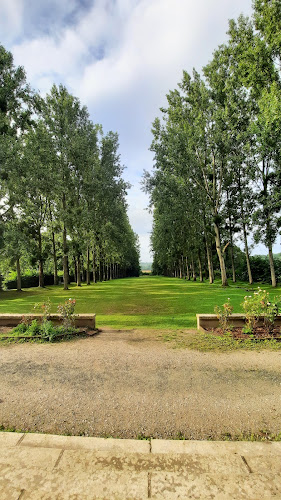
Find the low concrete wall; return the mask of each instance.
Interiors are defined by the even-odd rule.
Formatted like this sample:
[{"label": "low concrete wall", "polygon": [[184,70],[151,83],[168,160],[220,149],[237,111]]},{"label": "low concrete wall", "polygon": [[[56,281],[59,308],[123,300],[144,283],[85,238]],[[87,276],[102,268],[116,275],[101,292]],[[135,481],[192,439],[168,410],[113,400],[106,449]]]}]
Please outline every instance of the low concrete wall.
[{"label": "low concrete wall", "polygon": [[[22,320],[24,315],[32,320],[36,319],[41,321],[44,315],[38,314],[24,314],[26,315],[18,314],[0,314],[0,326],[9,326],[13,327],[18,325]],[[91,329],[95,329],[95,320],[96,314],[81,314],[79,315],[75,315],[75,321],[74,323],[77,328],[82,327]],[[61,315],[57,314],[53,314],[48,318],[56,325],[62,325],[62,319]]]},{"label": "low concrete wall", "polygon": [[[197,314],[197,329],[203,331],[207,329],[217,328],[219,325],[219,321],[216,314]],[[235,327],[243,327],[245,324],[245,316],[242,314],[232,314],[229,319],[230,324],[231,324]],[[275,321],[275,326],[281,326],[281,316],[278,316]],[[259,326],[263,325],[264,319],[262,316],[257,324]]]}]

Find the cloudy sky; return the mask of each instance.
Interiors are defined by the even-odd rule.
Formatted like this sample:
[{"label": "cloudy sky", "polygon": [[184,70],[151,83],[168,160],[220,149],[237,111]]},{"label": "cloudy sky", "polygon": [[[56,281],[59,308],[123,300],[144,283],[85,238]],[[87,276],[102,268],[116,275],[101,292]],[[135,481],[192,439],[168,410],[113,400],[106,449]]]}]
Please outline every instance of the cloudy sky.
[{"label": "cloudy sky", "polygon": [[102,124],[105,132],[111,130],[119,132],[121,160],[126,167],[124,178],[132,184],[128,197],[130,221],[135,231],[139,234],[141,246],[141,261],[150,261],[149,244],[149,234],[151,230],[151,216],[146,209],[148,201],[140,186],[143,169],[151,170],[153,162],[152,154],[148,151],[152,138],[150,130],[152,121],[159,113],[159,109],[165,102],[165,96],[169,90],[174,88],[181,79],[183,69],[190,72],[194,66],[199,71],[211,59],[212,53],[218,45],[226,40],[228,19],[237,17],[242,12],[248,16],[251,12],[251,0],[48,0],[0,0],[0,43],[14,54],[14,64],[24,66],[31,86],[43,94],[49,91],[53,83],[62,83],[88,107],[93,121]]}]

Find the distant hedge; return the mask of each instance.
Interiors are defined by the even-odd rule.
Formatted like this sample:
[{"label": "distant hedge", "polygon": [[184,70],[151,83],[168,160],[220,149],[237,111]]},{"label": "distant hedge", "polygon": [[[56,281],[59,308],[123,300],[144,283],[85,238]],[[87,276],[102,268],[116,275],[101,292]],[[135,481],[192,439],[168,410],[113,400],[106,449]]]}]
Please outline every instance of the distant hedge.
[{"label": "distant hedge", "polygon": [[[38,287],[39,279],[38,273],[35,273],[31,275],[23,275],[21,278],[22,284],[22,288]],[[10,280],[4,280],[3,283],[3,287],[7,289],[16,289],[17,287],[17,283],[16,279],[12,279]],[[44,275],[44,284],[47,285],[53,285],[54,283],[54,278],[53,274],[46,274],[48,275]],[[60,277],[59,280],[61,279]]]}]

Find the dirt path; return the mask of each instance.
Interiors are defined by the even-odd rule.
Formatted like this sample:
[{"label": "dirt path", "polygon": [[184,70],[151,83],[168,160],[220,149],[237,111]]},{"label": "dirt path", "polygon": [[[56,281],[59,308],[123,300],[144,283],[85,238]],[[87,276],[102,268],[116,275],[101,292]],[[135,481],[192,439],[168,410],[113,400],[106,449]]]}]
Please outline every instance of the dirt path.
[{"label": "dirt path", "polygon": [[12,345],[0,348],[0,425],[25,430],[62,434],[81,434],[98,436],[135,437],[142,435],[166,438],[175,437],[180,433],[188,438],[205,439],[209,437],[218,438],[224,433],[257,432],[265,428],[274,433],[281,432],[281,352],[260,352],[204,353],[170,348],[159,339],[160,332],[135,331],[131,332],[106,331],[94,337],[57,344]]}]

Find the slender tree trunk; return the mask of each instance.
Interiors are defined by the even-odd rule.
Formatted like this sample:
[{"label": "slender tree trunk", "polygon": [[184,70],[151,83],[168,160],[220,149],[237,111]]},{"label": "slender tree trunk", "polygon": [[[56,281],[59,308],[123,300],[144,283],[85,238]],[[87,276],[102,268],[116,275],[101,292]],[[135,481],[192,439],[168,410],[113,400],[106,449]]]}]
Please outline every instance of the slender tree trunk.
[{"label": "slender tree trunk", "polygon": [[63,276],[64,286],[64,290],[68,290],[69,277],[68,268],[68,261],[67,246],[66,229],[64,225],[63,234]]},{"label": "slender tree trunk", "polygon": [[179,264],[179,277],[181,280],[183,275],[182,274],[182,263],[180,259]]},{"label": "slender tree trunk", "polygon": [[233,282],[236,282],[236,277],[234,260],[233,241],[233,233],[232,218],[230,208],[230,206],[229,193],[227,189],[227,206],[229,223],[229,227],[230,247],[230,255],[232,270]]},{"label": "slender tree trunk", "polygon": [[54,271],[54,285],[58,285],[58,272],[57,261],[56,248],[55,235],[53,230],[52,233],[52,239],[53,253]]},{"label": "slender tree trunk", "polygon": [[193,281],[196,281],[196,275],[194,261],[193,257],[192,255],[191,262],[191,268]]},{"label": "slender tree trunk", "polygon": [[247,267],[248,276],[249,284],[253,284],[252,272],[251,271],[250,260],[248,247],[247,236],[246,226],[244,221],[242,218],[243,235],[245,251]]},{"label": "slender tree trunk", "polygon": [[273,258],[272,245],[270,245],[272,244],[268,245],[268,250],[269,260],[271,276],[272,287],[276,287],[277,283],[276,282],[276,278],[274,262]]},{"label": "slender tree trunk", "polygon": [[86,275],[86,279],[87,285],[90,285],[90,250],[88,245],[87,247],[87,262]]},{"label": "slender tree trunk", "polygon": [[77,282],[77,263],[75,258],[73,258],[73,262],[74,276],[74,282],[78,283]]},{"label": "slender tree trunk", "polygon": [[214,280],[213,266],[211,254],[209,244],[207,238],[205,238],[206,246],[207,261],[208,265],[209,281],[210,284],[213,284]]},{"label": "slender tree trunk", "polygon": [[80,256],[80,270],[81,282],[84,282],[85,281],[85,277],[84,262],[83,256]]},{"label": "slender tree trunk", "polygon": [[187,280],[190,280],[190,276],[189,267],[187,256],[186,259],[186,274]]},{"label": "slender tree trunk", "polygon": [[253,284],[252,271],[251,273],[250,259],[248,245],[247,238],[247,234],[245,218],[243,207],[243,198],[241,188],[241,180],[240,173],[239,171],[238,181],[239,197],[241,214],[242,224],[243,234],[244,246],[246,259],[248,278],[249,284]]},{"label": "slender tree trunk", "polygon": [[203,211],[203,215],[204,235],[205,241],[207,260],[208,265],[209,281],[211,285],[214,281],[214,275],[213,268],[212,255],[209,244],[209,240],[208,235],[206,221],[205,211]]},{"label": "slender tree trunk", "polygon": [[215,234],[216,248],[219,260],[220,266],[221,276],[222,286],[228,286],[227,276],[226,273],[224,257],[222,252],[221,245],[219,227],[215,222],[214,224]]},{"label": "slender tree trunk", "polygon": [[81,287],[81,261],[80,256],[79,254],[76,261],[77,265],[76,264],[77,271],[77,286]]},{"label": "slender tree trunk", "polygon": [[232,270],[232,277],[234,284],[236,281],[236,276],[234,260],[234,257],[233,246],[231,242],[230,247],[230,254]]},{"label": "slender tree trunk", "polygon": [[100,259],[99,261],[99,270],[98,268],[99,280],[101,283],[102,279],[102,273],[101,270],[102,272],[101,265],[102,265]]},{"label": "slender tree trunk", "polygon": [[96,258],[94,249],[93,248],[92,255],[92,261],[93,277],[93,283],[96,283]]},{"label": "slender tree trunk", "polygon": [[16,261],[17,280],[17,291],[21,291],[22,290],[21,287],[21,273],[20,262],[20,258],[17,258]]},{"label": "slender tree trunk", "polygon": [[39,287],[44,287],[44,276],[43,267],[42,248],[42,243],[41,228],[39,228],[38,235],[38,242],[39,260]]},{"label": "slender tree trunk", "polygon": [[198,262],[199,272],[200,282],[203,282],[203,279],[202,264],[200,252],[198,252]]}]

